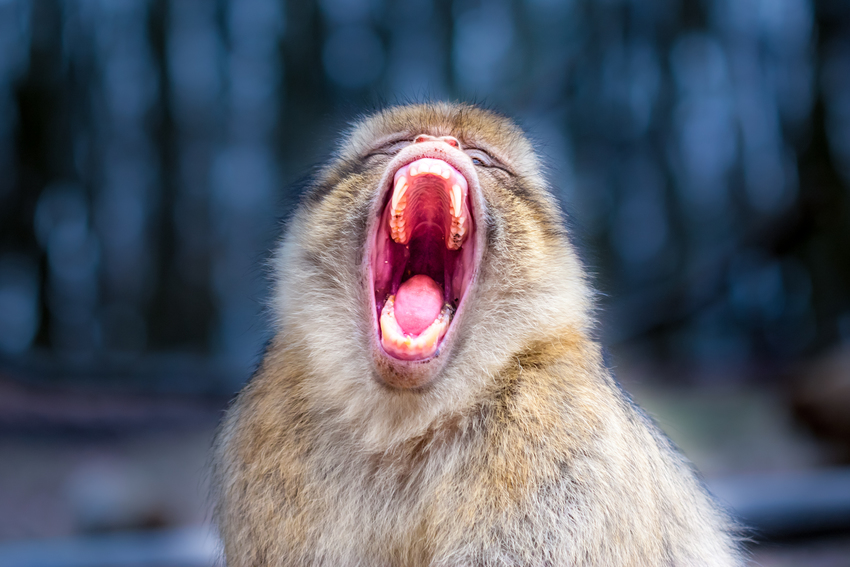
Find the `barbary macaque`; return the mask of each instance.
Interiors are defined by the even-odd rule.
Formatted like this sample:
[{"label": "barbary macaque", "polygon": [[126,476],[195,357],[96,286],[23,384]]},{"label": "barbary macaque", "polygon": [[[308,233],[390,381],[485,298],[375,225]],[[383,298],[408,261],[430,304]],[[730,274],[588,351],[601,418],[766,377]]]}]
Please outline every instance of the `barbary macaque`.
[{"label": "barbary macaque", "polygon": [[470,105],[435,103],[390,108],[360,121],[344,138],[331,162],[319,172],[290,223],[273,262],[276,278],[272,303],[276,333],[257,372],[230,409],[218,435],[215,452],[216,517],[228,566],[742,566],[734,521],[711,500],[684,458],[620,389],[603,363],[600,344],[594,339],[593,294],[532,147],[518,126],[502,116]]}]

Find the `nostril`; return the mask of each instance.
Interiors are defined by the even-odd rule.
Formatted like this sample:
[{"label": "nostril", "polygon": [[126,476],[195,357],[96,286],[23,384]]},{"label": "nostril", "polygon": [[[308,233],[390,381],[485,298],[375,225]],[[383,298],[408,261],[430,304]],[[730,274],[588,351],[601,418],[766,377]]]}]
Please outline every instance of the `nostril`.
[{"label": "nostril", "polygon": [[418,143],[430,141],[442,141],[455,148],[460,150],[460,144],[456,137],[450,136],[435,137],[430,135],[421,134],[414,137],[413,143]]}]

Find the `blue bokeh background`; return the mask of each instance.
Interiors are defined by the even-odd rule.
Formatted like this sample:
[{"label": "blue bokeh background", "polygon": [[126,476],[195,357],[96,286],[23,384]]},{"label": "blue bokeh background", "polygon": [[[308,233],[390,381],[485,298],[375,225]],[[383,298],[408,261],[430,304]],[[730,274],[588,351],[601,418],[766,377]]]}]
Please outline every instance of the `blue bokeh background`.
[{"label": "blue bokeh background", "polygon": [[[106,437],[179,429],[188,448],[204,445],[225,401],[246,381],[271,331],[263,308],[269,292],[265,261],[299,195],[300,180],[330,153],[341,130],[362,112],[396,102],[441,99],[476,101],[515,117],[535,140],[600,295],[601,334],[618,374],[703,469],[725,475],[746,470],[803,469],[850,464],[850,404],[850,304],[850,4],[840,0],[304,0],[0,0],[0,396],[0,444],[19,457],[37,445],[47,457],[81,442],[112,464],[64,480],[45,510],[119,468]],[[0,539],[69,534],[100,526],[70,519],[48,530],[35,511],[30,529],[0,518]],[[31,465],[0,466],[0,505],[36,506],[13,496],[43,461],[21,458]],[[159,526],[200,520],[201,515],[160,512]],[[135,467],[148,461],[140,447]]]}]

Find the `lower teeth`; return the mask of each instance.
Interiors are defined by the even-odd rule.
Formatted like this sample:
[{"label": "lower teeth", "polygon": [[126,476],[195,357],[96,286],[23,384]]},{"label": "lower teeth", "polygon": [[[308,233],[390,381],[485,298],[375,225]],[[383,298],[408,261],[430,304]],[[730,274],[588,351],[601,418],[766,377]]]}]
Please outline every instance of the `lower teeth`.
[{"label": "lower teeth", "polygon": [[440,314],[431,325],[418,335],[414,336],[404,333],[395,319],[394,310],[395,296],[390,296],[383,307],[380,318],[380,323],[382,334],[381,342],[385,350],[392,355],[402,357],[426,357],[435,353],[440,342],[447,330],[453,315],[453,308],[447,304],[442,309]]}]

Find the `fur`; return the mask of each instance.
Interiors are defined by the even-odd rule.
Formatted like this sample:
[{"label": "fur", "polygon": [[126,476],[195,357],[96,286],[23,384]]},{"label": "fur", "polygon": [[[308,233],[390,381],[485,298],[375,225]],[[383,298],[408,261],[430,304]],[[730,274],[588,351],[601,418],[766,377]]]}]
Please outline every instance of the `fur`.
[{"label": "fur", "polygon": [[[256,374],[227,413],[215,446],[216,517],[229,567],[302,565],[355,566],[559,565],[582,566],[730,566],[743,564],[731,520],[711,500],[682,456],[617,386],[602,362],[600,345],[594,340],[593,295],[533,149],[521,131],[508,119],[470,105],[440,103],[391,108],[362,120],[346,135],[328,166],[321,170],[295,215],[275,257],[275,335]],[[411,139],[418,134],[456,136],[463,146],[485,149],[504,163],[505,169],[477,167],[484,213],[477,221],[486,243],[476,282],[467,295],[464,318],[455,322],[458,337],[426,388],[388,388],[371,353],[373,321],[363,267],[367,227],[390,156],[378,150],[387,139]]]}]

